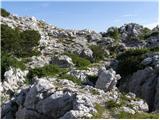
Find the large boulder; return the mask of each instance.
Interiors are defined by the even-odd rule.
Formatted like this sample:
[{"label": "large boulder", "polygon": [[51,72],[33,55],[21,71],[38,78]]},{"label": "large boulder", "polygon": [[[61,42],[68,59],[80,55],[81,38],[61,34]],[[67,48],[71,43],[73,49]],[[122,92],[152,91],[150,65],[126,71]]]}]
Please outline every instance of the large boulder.
[{"label": "large boulder", "polygon": [[59,117],[64,115],[67,111],[73,108],[73,104],[74,96],[71,92],[64,91],[66,92],[60,91],[55,91],[55,87],[48,81],[44,79],[41,78],[32,86],[26,95],[24,103],[21,105],[24,107],[19,106],[18,110],[16,113],[16,118],[26,119],[27,118],[59,118]]},{"label": "large boulder", "polygon": [[129,91],[130,91],[136,94],[137,96],[142,98],[145,99],[149,106],[149,110],[151,111],[156,110],[156,109],[158,105],[158,103],[156,99],[155,98],[157,97],[158,100],[158,93],[160,93],[156,90],[158,90],[158,82],[159,78],[158,71],[153,69],[152,67],[146,67],[145,69],[139,70],[133,74],[129,81],[130,81],[128,87],[129,87]]},{"label": "large boulder", "polygon": [[85,49],[83,49],[81,53],[81,56],[84,57],[91,59],[93,59],[93,51],[91,49],[87,48]]},{"label": "large boulder", "polygon": [[99,70],[98,75],[98,79],[96,83],[96,86],[95,87],[103,90],[106,91],[113,89],[116,85],[117,84],[117,80],[119,80],[121,78],[119,74],[116,74],[116,73],[112,68],[108,70],[107,71],[105,67],[103,67],[103,68]]}]

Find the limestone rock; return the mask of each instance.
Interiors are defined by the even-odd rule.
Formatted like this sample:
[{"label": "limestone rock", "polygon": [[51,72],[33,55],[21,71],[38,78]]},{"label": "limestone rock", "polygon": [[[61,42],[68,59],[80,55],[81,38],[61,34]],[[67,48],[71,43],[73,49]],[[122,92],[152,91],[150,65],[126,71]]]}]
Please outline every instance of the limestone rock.
[{"label": "limestone rock", "polygon": [[98,81],[97,79],[96,86],[95,87],[103,90],[106,91],[113,89],[116,85],[118,79],[119,80],[121,78],[120,75],[117,74],[116,76],[116,72],[112,69],[106,70],[107,69],[103,67],[103,68],[99,70],[98,77]]},{"label": "limestone rock", "polygon": [[60,56],[59,56],[52,58],[51,62],[52,64],[56,64],[61,67],[70,67],[74,65],[71,58],[66,55],[62,55]]}]

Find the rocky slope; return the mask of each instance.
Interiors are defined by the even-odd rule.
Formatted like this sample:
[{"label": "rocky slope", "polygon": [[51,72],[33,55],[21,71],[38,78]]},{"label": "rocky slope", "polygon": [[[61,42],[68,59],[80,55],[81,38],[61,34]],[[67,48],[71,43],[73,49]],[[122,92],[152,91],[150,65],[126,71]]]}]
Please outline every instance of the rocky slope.
[{"label": "rocky slope", "polygon": [[[21,31],[32,30],[38,31],[40,38],[38,46],[36,46],[40,54],[27,57],[12,55],[16,60],[25,64],[25,68],[17,67],[16,62],[10,63],[8,69],[4,72],[0,86],[1,96],[1,118],[61,118],[65,119],[70,118],[146,118],[158,118],[159,104],[159,56],[158,49],[159,37],[159,30],[158,26],[152,30],[147,29],[140,25],[133,23],[126,24],[119,28],[115,27],[110,27],[107,32],[97,33],[95,31],[85,30],[65,30],[46,23],[33,17],[21,17],[10,14],[6,16],[2,15],[1,18],[1,25],[6,25],[11,27],[7,29],[17,29]],[[3,41],[8,39],[3,32],[2,37]],[[8,59],[2,63],[7,65]],[[2,48],[4,47],[2,43]]]}]

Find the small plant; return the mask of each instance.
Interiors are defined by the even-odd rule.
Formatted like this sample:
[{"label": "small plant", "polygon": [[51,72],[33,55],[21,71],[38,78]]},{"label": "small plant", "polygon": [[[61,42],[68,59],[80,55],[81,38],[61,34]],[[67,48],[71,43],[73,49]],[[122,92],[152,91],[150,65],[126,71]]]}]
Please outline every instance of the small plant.
[{"label": "small plant", "polygon": [[78,69],[86,69],[87,66],[91,64],[90,61],[75,54],[71,53],[66,53],[64,54],[72,58],[73,63],[75,64]]},{"label": "small plant", "polygon": [[62,74],[58,77],[61,79],[66,79],[71,81],[77,84],[78,85],[82,85],[82,81],[79,79],[73,76],[66,74]]},{"label": "small plant", "polygon": [[6,17],[7,17],[11,14],[5,10],[6,9],[1,8],[1,16]]}]

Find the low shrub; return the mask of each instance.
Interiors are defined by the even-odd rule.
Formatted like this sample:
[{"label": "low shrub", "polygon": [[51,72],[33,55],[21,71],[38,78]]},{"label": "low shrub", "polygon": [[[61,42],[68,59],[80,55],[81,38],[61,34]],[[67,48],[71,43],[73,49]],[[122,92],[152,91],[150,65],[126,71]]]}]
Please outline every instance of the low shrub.
[{"label": "low shrub", "polygon": [[9,12],[2,8],[1,9],[1,16],[6,17],[7,17],[11,14]]},{"label": "low shrub", "polygon": [[141,40],[146,40],[150,35],[151,34],[151,30],[147,28],[144,28],[142,31],[142,33],[138,35],[138,39]]},{"label": "low shrub", "polygon": [[140,64],[141,62],[144,58],[144,54],[148,52],[151,52],[149,51],[151,50],[142,48],[140,49],[132,49],[128,50],[117,57],[117,58],[119,61],[119,62],[118,66],[117,71],[122,77],[125,76],[126,76],[135,72],[140,69],[143,69],[144,67],[144,65]]},{"label": "low shrub", "polygon": [[109,30],[111,29],[109,28],[107,32],[107,36],[108,36],[114,39],[116,43],[117,42],[120,40],[120,35],[119,31],[117,27],[112,27],[114,28],[111,28],[113,30]]},{"label": "low shrub", "polygon": [[94,59],[93,62],[97,62],[101,60],[103,60],[106,55],[105,51],[104,50],[101,46],[93,45],[89,47],[91,48],[90,49],[93,51],[93,55]]},{"label": "low shrub", "polygon": [[36,76],[39,77],[56,76],[54,75],[59,74],[61,74],[66,72],[66,69],[60,68],[56,65],[52,64],[48,64],[50,65],[46,65],[43,67],[37,68],[29,70],[29,72],[27,76],[28,79],[31,79]]},{"label": "low shrub", "polygon": [[78,55],[71,53],[66,53],[68,52],[64,53],[66,55],[72,58],[72,60],[75,65],[78,69],[86,69],[87,66],[91,64],[91,62],[90,61],[86,59],[81,57]]},{"label": "low shrub", "polygon": [[28,57],[39,54],[37,48],[39,44],[40,36],[39,32],[34,30],[26,30],[22,32],[17,28],[16,29],[12,29],[12,28],[6,25],[3,25],[2,23],[1,28],[1,49],[6,52],[11,53],[11,54],[16,56],[17,57]]}]

